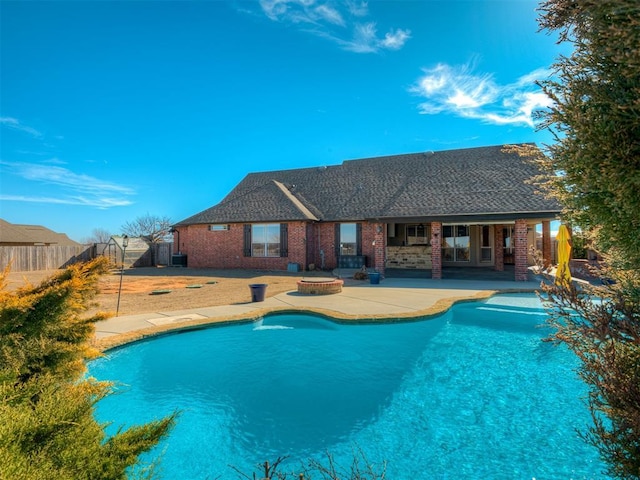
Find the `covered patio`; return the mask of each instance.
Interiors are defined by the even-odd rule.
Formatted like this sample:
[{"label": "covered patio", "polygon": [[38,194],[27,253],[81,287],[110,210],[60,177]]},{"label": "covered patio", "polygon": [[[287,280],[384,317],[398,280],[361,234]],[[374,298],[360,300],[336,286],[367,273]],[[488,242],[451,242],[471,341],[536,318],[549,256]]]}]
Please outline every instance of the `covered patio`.
[{"label": "covered patio", "polygon": [[[515,269],[515,265],[505,265],[504,269],[500,271],[488,268],[466,267],[444,267],[442,276],[448,280],[468,280],[481,282],[510,281],[514,281]],[[385,278],[390,279],[399,279],[403,278],[412,279],[432,279],[432,269],[404,269],[386,268]],[[526,281],[535,281],[536,275],[529,271]]]},{"label": "covered patio", "polygon": [[384,225],[384,247],[373,247],[380,250],[376,256],[384,258],[384,276],[400,278],[464,279],[471,278],[501,279],[521,281],[528,281],[529,268],[534,262],[530,248],[541,248],[544,265],[548,266],[552,262],[550,218],[490,218],[474,219],[468,218],[448,218],[444,221],[436,221],[430,218],[417,218],[407,222],[389,222]]}]

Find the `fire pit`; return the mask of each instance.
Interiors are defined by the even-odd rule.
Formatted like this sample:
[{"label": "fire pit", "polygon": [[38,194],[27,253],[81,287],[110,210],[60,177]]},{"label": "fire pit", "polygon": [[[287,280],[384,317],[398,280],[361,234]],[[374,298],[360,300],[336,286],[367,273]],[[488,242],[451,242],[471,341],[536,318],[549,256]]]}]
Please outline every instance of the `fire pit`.
[{"label": "fire pit", "polygon": [[325,278],[320,277],[316,278],[303,278],[297,282],[298,290],[299,293],[314,295],[323,295],[339,293],[342,292],[343,280],[334,278]]}]

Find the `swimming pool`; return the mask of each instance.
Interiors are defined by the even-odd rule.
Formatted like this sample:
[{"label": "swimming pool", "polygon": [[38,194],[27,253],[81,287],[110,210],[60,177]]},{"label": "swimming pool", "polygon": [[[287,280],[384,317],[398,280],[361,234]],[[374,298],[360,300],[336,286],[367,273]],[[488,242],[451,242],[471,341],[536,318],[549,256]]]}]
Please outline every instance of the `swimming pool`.
[{"label": "swimming pool", "polygon": [[546,314],[534,295],[499,295],[486,301],[458,304],[437,319],[396,324],[342,325],[311,315],[271,315],[255,323],[199,330],[164,336],[118,349],[90,364],[90,374],[100,379],[114,379],[123,384],[118,393],[97,404],[98,420],[114,422],[108,431],[165,416],[176,409],[182,412],[174,431],[151,456],[163,452],[162,479],[238,478],[230,464],[249,475],[257,464],[288,454],[285,471],[297,471],[301,461],[311,458],[322,459],[329,451],[337,463],[348,467],[356,447],[375,465],[387,461],[387,478],[397,480],[421,478],[561,479],[604,478],[596,450],[580,440],[575,432],[591,422],[582,400],[587,390],[574,373],[577,362],[568,350],[540,341],[550,332],[542,325]]}]

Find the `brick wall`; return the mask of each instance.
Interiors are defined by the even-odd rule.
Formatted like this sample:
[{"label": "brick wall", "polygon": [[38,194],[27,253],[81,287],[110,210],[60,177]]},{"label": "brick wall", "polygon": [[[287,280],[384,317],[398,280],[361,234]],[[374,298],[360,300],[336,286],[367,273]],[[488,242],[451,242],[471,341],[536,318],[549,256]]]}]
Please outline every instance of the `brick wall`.
[{"label": "brick wall", "polygon": [[[210,231],[207,225],[193,225],[185,227],[178,227],[174,237],[174,253],[181,253],[187,256],[187,266],[197,268],[246,269],[259,269],[286,270],[289,263],[298,263],[304,271],[311,263],[318,269],[332,270],[338,266],[335,241],[335,223],[321,223],[289,222],[288,227],[288,257],[245,257],[243,250],[244,224],[230,224],[228,230]],[[367,266],[384,274],[385,266],[385,225],[381,223],[373,223],[361,222],[362,230],[361,245],[362,255],[367,256]],[[324,251],[324,262],[320,253]]]},{"label": "brick wall", "polygon": [[[384,265],[381,261],[380,265],[376,265],[377,245],[376,238],[377,238],[376,229],[376,224],[362,222],[362,247],[361,245],[362,255],[367,256],[367,267],[381,271],[378,267],[382,268],[384,271]],[[382,238],[380,241],[383,242]]]},{"label": "brick wall", "polygon": [[174,239],[180,238],[180,245],[174,247],[174,251],[187,255],[187,266],[195,268],[246,269],[279,270],[287,270],[288,263],[299,263],[302,269],[306,268],[306,224],[302,222],[290,222],[288,226],[288,257],[245,257],[243,249],[244,241],[244,224],[230,224],[229,230],[217,231],[210,231],[207,225],[194,225],[178,228],[178,233],[174,235]]},{"label": "brick wall", "polygon": [[528,260],[527,229],[527,221],[523,219],[520,219],[515,221],[514,236],[515,237],[514,244],[515,268],[515,281],[526,281],[528,276]]},{"label": "brick wall", "polygon": [[[314,225],[314,232],[316,247],[314,254],[316,268],[332,269],[337,267],[337,259],[335,253],[335,223],[319,223]],[[324,259],[322,258],[321,251],[324,253]]]},{"label": "brick wall", "polygon": [[[322,267],[322,258],[320,254],[321,249],[324,253],[324,266],[325,270],[331,270],[338,267],[338,263],[336,253],[335,234],[336,222],[314,223],[312,242],[316,250],[310,253],[310,262],[315,264],[318,269]],[[360,222],[362,227],[361,236],[361,245],[362,255],[367,256],[367,267],[374,268],[381,272],[384,272],[384,237],[385,233],[383,227],[379,233],[377,227],[384,224],[379,224]]]}]

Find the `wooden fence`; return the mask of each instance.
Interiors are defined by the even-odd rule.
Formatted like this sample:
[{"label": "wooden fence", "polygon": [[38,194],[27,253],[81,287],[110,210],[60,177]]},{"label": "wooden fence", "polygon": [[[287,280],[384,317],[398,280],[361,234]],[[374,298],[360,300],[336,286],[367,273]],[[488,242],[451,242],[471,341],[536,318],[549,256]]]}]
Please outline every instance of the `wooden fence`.
[{"label": "wooden fence", "polygon": [[[0,246],[0,272],[9,265],[12,272],[20,272],[44,270],[53,270],[65,267],[74,263],[88,261],[94,258],[99,254],[111,257],[102,244],[102,248],[98,248],[95,244],[82,246]],[[152,245],[146,255],[148,261],[135,266],[168,265],[170,264],[172,247],[172,243],[162,243]],[[114,264],[122,261],[114,257]],[[130,252],[126,251],[128,258]]]},{"label": "wooden fence", "polygon": [[44,270],[52,270],[65,267],[77,262],[91,260],[94,256],[94,247],[88,246],[0,246],[0,269],[4,269],[9,265],[12,272],[18,272]]}]

